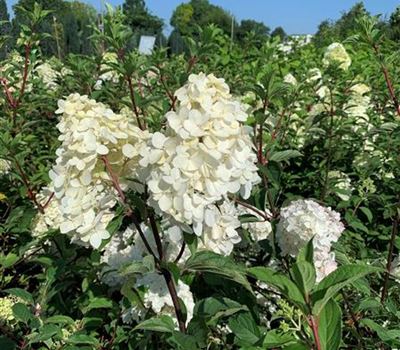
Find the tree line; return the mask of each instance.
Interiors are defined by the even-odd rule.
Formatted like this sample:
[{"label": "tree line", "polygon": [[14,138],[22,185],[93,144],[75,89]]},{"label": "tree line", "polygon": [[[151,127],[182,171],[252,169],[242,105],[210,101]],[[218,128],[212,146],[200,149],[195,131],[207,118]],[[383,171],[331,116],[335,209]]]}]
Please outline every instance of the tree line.
[{"label": "tree line", "polygon": [[[282,27],[278,27],[273,30],[263,23],[250,19],[244,19],[239,22],[227,11],[221,7],[212,4],[207,0],[194,0],[178,5],[171,16],[170,23],[173,29],[168,38],[163,33],[164,23],[162,19],[151,13],[146,6],[145,0],[125,0],[122,7],[127,22],[134,34],[132,42],[127,43],[127,48],[137,47],[141,35],[156,35],[156,46],[169,47],[172,52],[177,53],[185,51],[186,45],[184,39],[185,35],[196,39],[199,27],[203,28],[207,25],[212,23],[216,25],[236,43],[245,45],[248,35],[252,35],[252,42],[261,44],[271,37],[280,37],[283,41],[287,35]],[[102,23],[102,15],[92,6],[76,0],[72,1],[56,0],[19,0],[13,7],[14,17],[10,19],[5,0],[0,0],[0,37],[7,37],[6,41],[0,49],[0,58],[4,58],[7,52],[12,50],[17,40],[21,27],[25,25],[27,21],[23,8],[28,10],[33,9],[35,1],[44,8],[51,11],[51,15],[36,28],[38,32],[49,33],[48,37],[41,43],[43,55],[62,57],[71,53],[76,54],[91,54],[96,50],[90,37],[94,34],[94,26],[101,27]],[[356,27],[356,19],[363,15],[368,13],[362,3],[357,3],[337,21],[326,20],[321,23],[314,38],[314,43],[318,46],[324,46],[334,41],[341,41],[353,33]],[[389,19],[381,19],[381,25],[392,39],[400,41],[400,5]]]}]

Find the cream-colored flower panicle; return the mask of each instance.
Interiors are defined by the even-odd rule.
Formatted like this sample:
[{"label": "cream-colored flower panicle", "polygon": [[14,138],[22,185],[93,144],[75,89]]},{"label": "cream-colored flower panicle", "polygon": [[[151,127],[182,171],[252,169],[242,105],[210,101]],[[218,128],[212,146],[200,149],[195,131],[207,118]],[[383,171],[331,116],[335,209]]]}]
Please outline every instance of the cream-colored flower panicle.
[{"label": "cream-colored flower panicle", "polygon": [[109,234],[106,228],[113,217],[112,209],[116,202],[117,195],[112,183],[110,173],[105,164],[111,169],[112,173],[119,177],[123,190],[130,184],[124,177],[137,178],[137,165],[139,158],[139,152],[149,135],[140,129],[125,115],[115,113],[105,105],[80,94],[72,94],[65,100],[60,100],[58,104],[59,108],[56,112],[62,114],[60,121],[57,126],[61,134],[58,139],[62,142],[56,153],[58,157],[50,174],[54,187],[55,196],[58,200],[62,217],[59,231],[70,234],[74,240],[89,243],[96,248],[100,246],[102,240],[108,238]]},{"label": "cream-colored flower panicle", "polygon": [[141,165],[146,166],[151,165],[151,171],[148,183],[151,197],[149,203],[159,211],[170,215],[178,222],[193,225],[194,232],[198,235],[202,234],[207,207],[217,202],[229,193],[240,192],[244,198],[249,198],[252,186],[260,181],[257,173],[256,158],[250,136],[252,130],[242,124],[247,118],[245,107],[231,96],[228,85],[221,79],[201,73],[190,75],[188,83],[176,91],[175,95],[178,100],[177,110],[167,113],[167,129],[165,134],[155,133],[149,143],[147,149],[143,150]]},{"label": "cream-colored flower panicle", "polygon": [[[137,229],[129,225],[125,231],[116,233],[105,247],[100,261],[106,264],[103,269],[101,278],[102,282],[112,287],[121,287],[129,276],[122,275],[120,271],[126,266],[134,262],[142,262],[145,257],[149,255],[144,243]],[[122,318],[125,323],[129,323],[142,320],[150,309],[157,314],[165,314],[169,315],[176,320],[172,299],[169,293],[167,285],[163,276],[153,271],[136,276],[135,282],[135,289],[143,291],[140,302],[123,308],[122,314]],[[174,226],[168,227],[164,221],[161,226],[164,258],[168,261],[174,261],[180,253],[183,242],[183,236],[179,228]],[[179,280],[176,286],[178,296],[184,302],[187,313],[187,322],[191,319],[193,315],[194,301],[189,286]],[[147,238],[152,251],[157,252],[157,246],[152,232],[150,228],[142,223],[141,228]],[[189,256],[189,251],[187,248],[180,258],[178,264],[184,263]]]},{"label": "cream-colored flower panicle", "polygon": [[324,207],[312,200],[297,200],[281,210],[281,217],[277,229],[276,238],[283,255],[287,255],[296,256],[303,247],[313,238],[314,252],[314,262],[316,269],[317,277],[317,281],[319,281],[332,271],[336,269],[335,255],[330,251],[332,243],[337,241],[344,230],[344,226],[340,220],[340,214],[328,208]]},{"label": "cream-colored flower panicle", "polygon": [[351,63],[351,59],[343,45],[340,43],[332,43],[332,44],[328,46],[324,55],[323,62],[324,65],[327,66],[334,64],[339,65],[339,66],[342,70],[346,70],[350,67]]}]

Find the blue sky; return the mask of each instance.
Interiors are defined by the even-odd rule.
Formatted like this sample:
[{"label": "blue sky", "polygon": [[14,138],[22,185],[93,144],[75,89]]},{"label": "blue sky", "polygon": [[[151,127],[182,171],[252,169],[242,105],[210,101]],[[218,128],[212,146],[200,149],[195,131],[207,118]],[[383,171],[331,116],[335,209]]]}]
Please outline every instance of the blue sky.
[{"label": "blue sky", "polygon": [[[248,18],[263,22],[272,29],[277,26],[281,26],[290,34],[314,33],[322,20],[327,19],[335,19],[339,18],[342,12],[347,10],[358,1],[356,0],[210,0],[211,3],[221,6],[234,15],[237,20]],[[146,0],[146,4],[152,13],[164,19],[166,24],[165,31],[170,32],[169,20],[174,9],[178,4],[188,1],[176,0]],[[367,9],[373,14],[389,15],[400,4],[400,0],[365,0],[364,2]],[[91,4],[100,10],[102,0],[79,0]],[[105,2],[115,5],[123,4],[123,0],[109,0]],[[18,1],[16,0],[5,0],[10,7]]]}]

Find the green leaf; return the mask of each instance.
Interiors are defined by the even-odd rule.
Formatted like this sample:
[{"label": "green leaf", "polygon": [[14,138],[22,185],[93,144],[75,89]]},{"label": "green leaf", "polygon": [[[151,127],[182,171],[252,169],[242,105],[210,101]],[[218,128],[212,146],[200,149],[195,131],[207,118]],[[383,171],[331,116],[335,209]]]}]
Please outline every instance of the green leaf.
[{"label": "green leaf", "polygon": [[304,296],[305,300],[308,299],[308,295],[310,291],[311,291],[315,284],[316,278],[316,274],[315,269],[313,265],[306,261],[300,261],[295,263],[291,269],[291,275],[295,282],[297,286],[302,292]]},{"label": "green leaf", "polygon": [[95,298],[91,299],[88,306],[84,308],[84,313],[86,313],[93,309],[106,308],[111,308],[112,306],[112,301],[106,298]]},{"label": "green leaf", "polygon": [[56,315],[50,317],[45,320],[45,323],[55,323],[63,325],[67,324],[69,325],[73,325],[75,322],[71,317],[62,315]]},{"label": "green leaf", "polygon": [[299,341],[298,342],[294,344],[290,344],[290,345],[284,347],[283,350],[310,350],[310,347]]},{"label": "green leaf", "polygon": [[9,253],[5,256],[1,255],[0,258],[0,266],[1,264],[4,268],[8,268],[12,266],[17,262],[19,258],[18,255],[17,255],[13,253]]},{"label": "green leaf", "polygon": [[364,213],[370,223],[372,222],[373,216],[373,215],[370,209],[366,207],[360,207],[359,209]]},{"label": "green leaf", "polygon": [[261,335],[259,328],[253,318],[250,312],[243,312],[236,314],[229,319],[229,326],[232,331],[235,335],[240,341],[240,344],[249,345],[253,345],[257,343],[260,339]]},{"label": "green leaf", "polygon": [[279,162],[289,160],[287,159],[298,157],[303,155],[298,151],[296,150],[283,150],[285,151],[274,152],[270,157],[270,161],[272,161]]},{"label": "green leaf", "polygon": [[239,265],[234,262],[231,258],[220,255],[212,252],[206,251],[200,251],[191,256],[187,261],[185,265],[185,270],[189,271],[202,272],[206,272],[215,274],[236,282],[243,286],[252,293],[251,287],[245,275],[244,269]]},{"label": "green leaf", "polygon": [[318,316],[321,311],[324,307],[327,302],[339,292],[342,288],[351,283],[371,273],[379,272],[382,270],[375,267],[364,265],[357,265],[353,264],[349,265],[341,266],[337,269],[331,273],[320,282],[314,290],[312,294],[311,299],[313,303],[313,308],[312,313],[317,316]]},{"label": "green leaf", "polygon": [[73,335],[69,337],[66,341],[67,343],[74,344],[84,344],[97,346],[99,343],[97,339],[93,336],[92,336],[85,334],[73,334]]},{"label": "green leaf", "polygon": [[25,323],[27,323],[31,318],[32,320],[33,315],[29,309],[25,304],[21,303],[17,303],[12,306],[12,308],[14,316],[16,319]]},{"label": "green leaf", "polygon": [[185,334],[177,331],[174,331],[171,337],[168,338],[168,342],[172,345],[174,345],[174,349],[188,350],[188,349],[192,350],[196,350],[200,348],[198,347],[197,343],[196,338],[192,335]]},{"label": "green leaf", "polygon": [[297,305],[301,309],[304,311],[307,309],[306,305],[305,300],[300,289],[286,276],[275,271],[269,268],[263,267],[254,267],[248,269],[248,272],[260,281],[264,282],[271,285],[275,287],[287,298],[293,303]]},{"label": "green leaf", "polygon": [[311,239],[307,244],[305,247],[301,248],[297,256],[296,261],[299,262],[304,261],[309,263],[313,265],[314,266],[313,262],[314,260],[314,256],[313,239]]},{"label": "green leaf", "polygon": [[31,294],[27,291],[23,289],[17,288],[12,288],[10,289],[6,289],[5,292],[12,295],[17,297],[17,298],[21,299],[26,302],[33,305],[34,304],[34,300]]},{"label": "green leaf", "polygon": [[341,341],[342,333],[342,316],[341,309],[333,299],[330,299],[325,305],[321,311],[318,320],[318,332],[321,344],[323,350],[335,350],[339,349]]},{"label": "green leaf", "polygon": [[32,338],[29,342],[31,344],[48,340],[59,332],[61,329],[55,325],[51,324],[48,324],[38,329],[39,334],[38,334]]},{"label": "green leaf", "polygon": [[161,316],[148,319],[142,322],[133,329],[136,330],[144,330],[160,332],[167,333],[173,333],[175,329],[175,325],[171,317],[165,315],[161,315]]},{"label": "green leaf", "polygon": [[[396,339],[400,339],[400,330],[396,329],[388,329],[378,324],[374,321],[370,319],[361,319],[361,324],[371,329],[376,332],[378,336],[382,341],[387,342],[395,341]],[[397,345],[400,342],[396,342]]]},{"label": "green leaf", "polygon": [[241,311],[248,311],[247,306],[241,304],[228,298],[222,297],[208,297],[210,298],[203,299],[196,303],[194,310],[194,314],[205,319],[209,325],[215,325],[220,318],[227,317]]},{"label": "green leaf", "polygon": [[273,331],[269,331],[263,341],[263,348],[268,349],[281,347],[285,345],[287,345],[296,341],[296,338],[293,337],[293,335],[286,333],[277,333],[280,331],[276,330],[271,330]]},{"label": "green leaf", "polygon": [[16,343],[15,343],[10,339],[4,336],[0,336],[0,349],[3,350],[15,350],[17,345]]}]

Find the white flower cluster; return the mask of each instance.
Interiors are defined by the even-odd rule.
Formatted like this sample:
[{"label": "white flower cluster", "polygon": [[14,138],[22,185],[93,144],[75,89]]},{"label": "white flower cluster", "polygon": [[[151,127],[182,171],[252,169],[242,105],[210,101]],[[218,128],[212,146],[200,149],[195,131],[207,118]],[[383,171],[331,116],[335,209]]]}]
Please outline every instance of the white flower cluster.
[{"label": "white flower cluster", "polygon": [[[112,287],[120,287],[126,279],[119,272],[121,268],[134,262],[141,262],[148,253],[138,231],[132,227],[128,227],[125,231],[115,234],[106,246],[102,256],[101,261],[107,265],[102,272],[102,281]],[[124,322],[128,323],[141,320],[150,309],[157,314],[167,314],[175,318],[173,303],[163,276],[155,272],[149,272],[137,277],[135,281],[135,288],[144,291],[141,303],[124,309],[122,315]],[[162,237],[164,250],[163,254],[166,260],[171,261],[175,260],[183,243],[183,239],[180,229],[176,227],[167,228],[163,227]],[[176,286],[178,296],[185,304],[188,316],[188,320],[192,319],[194,304],[193,297],[188,286],[180,280]],[[151,229],[142,224],[141,227],[153,251],[157,254],[157,247]],[[190,256],[187,248],[178,263],[182,263]]]},{"label": "white flower cluster", "polygon": [[58,85],[57,81],[61,76],[60,72],[56,71],[52,67],[48,62],[44,62],[36,67],[34,69],[38,76],[43,82],[46,87],[47,88],[51,90],[55,90],[57,89],[59,85]]},{"label": "white flower cluster", "polygon": [[147,149],[143,149],[141,166],[152,165],[148,184],[151,196],[150,203],[156,210],[171,215],[177,222],[193,225],[194,232],[201,237],[205,223],[209,228],[215,224],[215,210],[211,206],[228,194],[240,191],[243,198],[248,198],[253,185],[260,181],[255,163],[256,159],[250,136],[251,129],[241,124],[247,119],[243,106],[232,98],[229,92],[229,88],[223,79],[218,79],[212,74],[207,76],[202,73],[198,75],[192,74],[189,78],[189,82],[175,93],[179,103],[177,111],[172,111],[167,114],[167,127],[166,136],[160,133],[154,133]]},{"label": "white flower cluster", "polygon": [[13,321],[15,318],[14,313],[12,307],[17,303],[23,302],[22,301],[22,300],[14,296],[10,295],[5,297],[0,298],[0,325],[3,323]]},{"label": "white flower cluster", "polygon": [[57,127],[61,133],[59,139],[62,143],[56,152],[57,156],[56,164],[50,172],[50,177],[53,183],[55,195],[59,203],[62,220],[60,227],[61,233],[69,233],[74,240],[89,243],[97,249],[100,245],[102,240],[108,238],[109,234],[106,228],[114,215],[111,210],[116,202],[116,192],[112,184],[112,179],[103,161],[105,156],[113,173],[121,179],[121,186],[126,189],[129,183],[124,180],[124,176],[137,177],[136,169],[139,158],[139,151],[146,141],[148,134],[137,127],[125,115],[117,114],[104,105],[79,94],[72,94],[65,100],[60,100],[58,104],[59,108],[56,112],[62,114],[60,121]]},{"label": "white flower cluster", "polygon": [[[24,67],[25,58],[20,55],[17,51],[13,51],[8,55],[8,59],[3,62],[0,66],[0,77],[5,78],[7,82],[8,88],[11,94],[16,91],[20,91],[22,86],[23,76],[21,67]],[[32,84],[28,81],[30,80],[31,72],[28,71],[27,84],[26,82],[25,91],[26,93],[32,91]]]},{"label": "white flower cluster", "polygon": [[7,175],[11,169],[11,165],[10,161],[0,158],[0,176],[5,175]]},{"label": "white flower cluster", "polygon": [[371,91],[368,86],[362,83],[354,84],[350,89],[350,96],[349,101],[345,104],[344,109],[348,116],[352,117],[357,118],[357,124],[354,131],[358,130],[362,124],[364,124],[369,121],[369,118],[367,112],[370,107],[371,107],[370,102],[370,97],[366,94]]},{"label": "white flower cluster", "polygon": [[345,70],[347,70],[351,64],[351,59],[343,45],[340,43],[333,43],[328,46],[328,47],[325,52],[323,60],[323,65],[328,66],[332,64],[338,64],[340,69]]},{"label": "white flower cluster", "polygon": [[317,281],[319,281],[336,268],[335,256],[331,249],[332,242],[336,242],[344,230],[344,226],[341,222],[339,213],[324,207],[312,200],[297,200],[281,210],[281,217],[277,227],[277,231],[276,235],[278,244],[281,250],[283,255],[287,255],[296,256],[303,247],[314,237],[313,243],[314,245],[314,260],[317,276]]},{"label": "white flower cluster", "polygon": [[295,86],[298,84],[297,79],[290,73],[289,73],[285,75],[283,81],[288,84]]},{"label": "white flower cluster", "polygon": [[202,242],[198,248],[203,249],[210,250],[216,253],[224,255],[228,255],[232,252],[234,245],[240,242],[241,238],[237,230],[241,224],[238,218],[238,213],[234,204],[230,201],[226,200],[220,206],[212,205],[207,208],[206,213],[205,224],[202,237]]},{"label": "white flower cluster", "polygon": [[333,186],[334,190],[338,190],[335,193],[338,197],[344,201],[348,201],[350,198],[351,193],[353,189],[351,184],[351,180],[348,175],[342,172],[338,171],[329,171],[328,176],[329,180],[333,181]]},{"label": "white flower cluster", "polygon": [[110,63],[117,63],[118,59],[116,54],[111,52],[107,52],[103,54],[102,62],[103,62],[100,67],[100,71],[102,72],[98,78],[98,79],[95,84],[94,88],[95,90],[99,90],[101,89],[104,82],[107,82],[118,83],[120,78],[120,74],[118,72],[114,70],[110,67]]},{"label": "white flower cluster", "polygon": [[32,235],[35,237],[39,237],[51,229],[58,229],[62,221],[62,216],[60,210],[58,201],[54,198],[54,194],[52,189],[52,185],[50,183],[49,187],[44,187],[36,196],[37,201],[43,206],[47,205],[46,206],[43,213],[38,212],[33,220],[32,225]]},{"label": "white flower cluster", "polygon": [[[268,239],[272,231],[272,226],[270,222],[252,210],[242,206],[238,208],[241,215],[245,214],[249,214],[255,217],[257,221],[242,223],[242,228],[246,229],[250,233],[251,237],[254,241],[263,240]],[[272,213],[268,209],[265,211],[265,215],[272,216]]]}]

